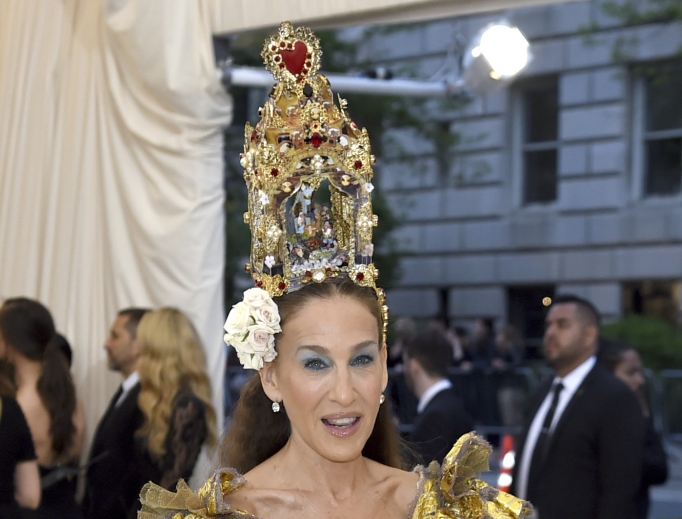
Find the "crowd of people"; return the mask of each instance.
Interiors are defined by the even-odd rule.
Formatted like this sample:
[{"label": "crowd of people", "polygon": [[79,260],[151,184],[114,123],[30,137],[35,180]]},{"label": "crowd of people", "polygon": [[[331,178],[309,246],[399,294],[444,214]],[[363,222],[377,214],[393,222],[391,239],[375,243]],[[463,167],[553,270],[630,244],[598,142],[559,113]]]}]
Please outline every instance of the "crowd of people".
[{"label": "crowd of people", "polygon": [[[86,463],[82,466],[85,422],[82,402],[76,391],[70,372],[71,349],[65,337],[57,332],[50,311],[40,302],[25,297],[5,300],[0,309],[0,395],[0,517],[47,519],[135,518],[139,507],[138,493],[144,484],[151,481],[171,490],[181,478],[189,479],[203,445],[213,446],[216,442],[216,417],[212,404],[204,350],[196,330],[187,316],[175,308],[146,309],[124,308],[116,316],[104,345],[109,368],[124,377],[122,383],[99,422]],[[76,501],[78,476],[84,480],[84,491],[81,504]]]}]

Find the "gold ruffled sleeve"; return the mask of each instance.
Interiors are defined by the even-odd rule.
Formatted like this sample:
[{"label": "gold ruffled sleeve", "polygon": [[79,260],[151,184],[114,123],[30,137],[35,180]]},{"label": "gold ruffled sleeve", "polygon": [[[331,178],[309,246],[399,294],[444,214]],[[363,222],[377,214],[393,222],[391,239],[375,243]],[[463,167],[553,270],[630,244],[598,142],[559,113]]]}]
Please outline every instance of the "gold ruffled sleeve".
[{"label": "gold ruffled sleeve", "polygon": [[148,483],[141,489],[140,498],[143,507],[138,513],[138,519],[256,519],[251,514],[234,508],[225,501],[224,496],[233,492],[245,483],[245,478],[233,469],[219,469],[196,494],[191,490],[184,480],[180,480],[174,493],[152,483]]},{"label": "gold ruffled sleeve", "polygon": [[490,445],[474,433],[468,433],[460,438],[445,458],[442,467],[433,461],[426,470],[425,480],[413,512],[411,519],[519,519],[528,515],[532,509],[529,503],[497,489],[474,477],[478,473],[489,470],[488,461],[491,451]]}]

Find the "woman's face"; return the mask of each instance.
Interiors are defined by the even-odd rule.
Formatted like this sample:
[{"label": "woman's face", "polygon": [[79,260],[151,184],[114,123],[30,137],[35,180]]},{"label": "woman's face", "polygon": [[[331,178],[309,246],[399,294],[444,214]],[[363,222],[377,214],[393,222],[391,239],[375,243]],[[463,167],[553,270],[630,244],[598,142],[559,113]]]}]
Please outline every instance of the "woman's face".
[{"label": "woman's face", "polygon": [[359,456],[372,431],[379,408],[380,397],[387,384],[386,349],[380,347],[377,320],[363,304],[349,297],[342,296],[329,299],[315,299],[310,301],[287,320],[277,341],[278,356],[275,362],[267,364],[261,371],[263,386],[269,398],[283,403],[292,425],[292,441],[332,461],[340,462],[353,460]]},{"label": "woman's face", "polygon": [[626,351],[622,354],[620,362],[615,366],[614,374],[633,390],[637,394],[641,394],[642,388],[645,382],[645,380],[642,374],[642,365],[641,360],[638,354],[635,350],[631,349]]}]

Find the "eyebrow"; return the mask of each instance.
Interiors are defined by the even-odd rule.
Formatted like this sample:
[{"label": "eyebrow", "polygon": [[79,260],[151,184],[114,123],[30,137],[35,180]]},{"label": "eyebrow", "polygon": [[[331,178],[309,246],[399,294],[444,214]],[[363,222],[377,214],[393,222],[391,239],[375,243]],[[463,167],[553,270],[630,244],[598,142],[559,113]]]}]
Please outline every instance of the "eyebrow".
[{"label": "eyebrow", "polygon": [[[310,350],[320,354],[328,355],[330,351],[326,348],[318,345],[303,345],[297,348],[296,353],[300,352],[302,350]],[[375,340],[369,340],[356,344],[352,349],[353,353],[354,353],[366,347],[371,346],[378,345]]]}]

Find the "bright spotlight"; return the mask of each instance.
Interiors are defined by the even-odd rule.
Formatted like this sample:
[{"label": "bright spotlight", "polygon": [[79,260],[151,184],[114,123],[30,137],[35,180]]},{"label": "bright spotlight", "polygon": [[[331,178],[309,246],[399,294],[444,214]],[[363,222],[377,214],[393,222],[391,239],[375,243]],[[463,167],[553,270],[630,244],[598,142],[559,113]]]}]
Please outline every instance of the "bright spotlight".
[{"label": "bright spotlight", "polygon": [[485,30],[481,36],[480,46],[482,55],[486,58],[494,72],[501,77],[510,77],[515,75],[523,69],[528,62],[529,54],[528,55],[529,44],[518,28],[514,28],[504,25],[493,25]]},{"label": "bright spotlight", "polygon": [[528,64],[531,59],[529,43],[517,27],[513,27],[506,22],[500,22],[486,27],[479,32],[470,43],[463,57],[463,76],[466,86],[477,94],[482,94],[502,88]]}]

